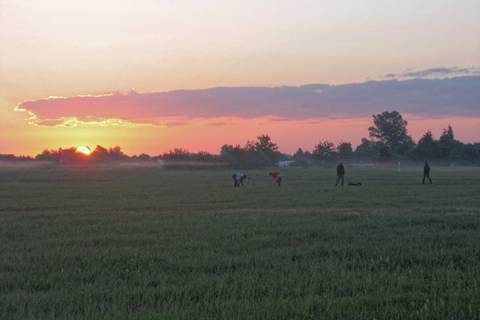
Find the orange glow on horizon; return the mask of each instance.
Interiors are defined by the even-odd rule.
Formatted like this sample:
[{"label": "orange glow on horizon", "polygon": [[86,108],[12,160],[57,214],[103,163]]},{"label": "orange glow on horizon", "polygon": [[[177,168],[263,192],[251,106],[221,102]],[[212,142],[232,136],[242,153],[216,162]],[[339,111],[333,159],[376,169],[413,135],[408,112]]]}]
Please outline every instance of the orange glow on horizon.
[{"label": "orange glow on horizon", "polygon": [[[136,126],[79,124],[74,127],[58,126],[54,127],[31,125],[24,120],[24,114],[13,112],[12,121],[8,122],[0,115],[0,153],[35,156],[46,149],[69,148],[73,146],[92,146],[99,145],[107,148],[119,145],[124,153],[131,155],[144,153],[155,156],[176,148],[183,148],[192,152],[205,151],[218,154],[223,144],[245,144],[247,140],[255,139],[259,134],[269,134],[282,152],[293,153],[300,147],[304,150],[312,150],[319,141],[328,140],[334,143],[349,142],[355,147],[361,142],[361,138],[368,137],[368,128],[372,123],[371,117],[331,118],[291,119],[277,119],[266,117],[249,119],[229,117],[219,118],[163,119],[163,125],[140,125]],[[426,130],[431,130],[437,140],[447,125],[452,125],[456,139],[466,143],[477,142],[479,137],[480,117],[452,117],[424,118],[409,114],[403,114],[408,123],[408,132],[417,142]],[[90,154],[94,150],[89,148]]]}]

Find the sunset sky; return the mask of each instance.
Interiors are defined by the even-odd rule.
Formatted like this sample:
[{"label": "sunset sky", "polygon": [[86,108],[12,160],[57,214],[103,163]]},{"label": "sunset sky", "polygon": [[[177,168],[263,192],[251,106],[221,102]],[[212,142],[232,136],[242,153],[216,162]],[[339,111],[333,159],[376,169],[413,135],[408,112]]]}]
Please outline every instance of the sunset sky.
[{"label": "sunset sky", "polygon": [[147,153],[157,155],[177,146],[196,151],[218,152],[221,144],[242,144],[262,133],[269,133],[282,151],[293,152],[299,147],[310,150],[319,140],[348,141],[357,144],[367,135],[372,113],[398,109],[409,120],[409,132],[417,139],[429,128],[437,137],[443,128],[451,123],[458,138],[466,142],[480,141],[480,0],[373,1],[269,0],[260,1],[110,0],[97,1],[33,0],[0,0],[0,152],[35,155],[44,149],[85,145],[121,146],[128,154]]}]

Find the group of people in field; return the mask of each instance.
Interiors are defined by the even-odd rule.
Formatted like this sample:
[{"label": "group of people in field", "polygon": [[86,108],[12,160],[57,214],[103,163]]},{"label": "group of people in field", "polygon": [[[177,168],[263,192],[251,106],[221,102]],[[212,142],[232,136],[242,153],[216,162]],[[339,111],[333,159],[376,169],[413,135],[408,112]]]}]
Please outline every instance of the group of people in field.
[{"label": "group of people in field", "polygon": [[[243,186],[247,183],[253,183],[253,180],[248,176],[244,173],[235,172],[232,176],[233,182],[235,188]],[[279,187],[281,186],[282,181],[282,177],[279,171],[273,171],[269,172],[269,175],[272,179],[273,184]]]},{"label": "group of people in field", "polygon": [[[251,181],[251,178],[244,173],[235,172],[232,176],[233,182],[235,188],[243,186],[247,182]],[[337,178],[336,180],[335,187],[341,186],[342,187],[344,186],[345,166],[341,161],[336,167]],[[428,161],[425,161],[423,171],[423,175],[422,184],[425,184],[427,178],[431,185],[433,183],[430,174],[431,169]],[[272,180],[273,184],[280,187],[282,182],[282,176],[279,171],[272,171],[268,173]],[[349,182],[349,185],[354,186],[360,186],[363,184],[360,182]]]}]

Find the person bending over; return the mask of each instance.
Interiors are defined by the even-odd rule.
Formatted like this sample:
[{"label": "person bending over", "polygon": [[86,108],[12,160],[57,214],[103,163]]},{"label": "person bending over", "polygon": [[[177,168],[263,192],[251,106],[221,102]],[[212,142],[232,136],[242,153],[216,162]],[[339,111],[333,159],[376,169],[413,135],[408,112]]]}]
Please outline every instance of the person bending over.
[{"label": "person bending over", "polygon": [[242,173],[241,172],[239,180],[241,185],[242,185],[243,187],[244,183],[248,183],[249,179],[249,178],[246,174]]},{"label": "person bending over", "polygon": [[273,183],[277,185],[279,187],[281,186],[282,178],[281,173],[277,171],[273,171],[269,173],[269,176],[271,176],[273,180]]},{"label": "person bending over", "polygon": [[234,187],[239,187],[245,185],[243,184],[248,182],[248,177],[246,174],[242,173],[235,172],[232,176],[233,181],[234,183]]}]

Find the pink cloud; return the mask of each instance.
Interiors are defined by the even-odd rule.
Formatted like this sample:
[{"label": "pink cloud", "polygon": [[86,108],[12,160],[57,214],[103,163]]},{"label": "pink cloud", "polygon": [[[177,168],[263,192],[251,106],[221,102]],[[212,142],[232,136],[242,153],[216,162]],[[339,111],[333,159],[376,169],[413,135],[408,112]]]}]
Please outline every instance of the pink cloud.
[{"label": "pink cloud", "polygon": [[32,116],[30,121],[38,125],[51,126],[78,122],[103,125],[116,124],[137,124],[168,125],[195,118],[214,118],[225,117],[249,119],[268,117],[272,120],[281,121],[322,118],[326,117],[337,118],[367,117],[372,114],[394,109],[404,113],[425,117],[468,116],[480,116],[480,77],[463,77],[450,79],[432,80],[419,79],[402,81],[372,81],[363,83],[333,86],[325,85],[308,85],[296,87],[277,87],[271,88],[259,87],[217,88],[201,90],[182,90],[167,92],[141,93],[134,92],[118,93],[96,96],[58,97],[22,102],[16,110],[29,112]]}]

